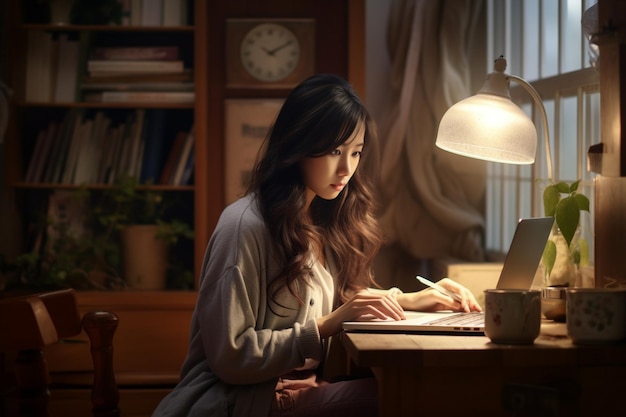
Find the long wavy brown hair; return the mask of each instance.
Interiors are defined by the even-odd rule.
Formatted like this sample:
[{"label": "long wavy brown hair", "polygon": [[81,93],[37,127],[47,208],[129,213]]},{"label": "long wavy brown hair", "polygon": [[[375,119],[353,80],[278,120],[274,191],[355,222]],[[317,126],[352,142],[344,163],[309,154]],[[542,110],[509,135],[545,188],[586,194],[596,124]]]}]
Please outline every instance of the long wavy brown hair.
[{"label": "long wavy brown hair", "polygon": [[[378,151],[375,124],[361,100],[345,80],[335,75],[321,74],[307,79],[295,88],[286,99],[264,144],[264,151],[254,170],[247,192],[256,194],[273,243],[272,253],[283,267],[279,275],[268,288],[269,298],[275,302],[278,291],[286,286],[294,297],[302,304],[297,289],[301,284],[307,284],[310,273],[310,252],[313,242],[330,250],[338,264],[337,289],[341,302],[345,302],[352,291],[375,285],[372,272],[372,261],[380,247],[382,236],[374,215],[373,179],[366,168],[368,155]],[[306,194],[301,171],[301,161],[305,158],[326,155],[345,143],[362,123],[365,128],[364,145],[360,163],[348,184],[334,200],[325,200],[316,196],[305,213]]]}]

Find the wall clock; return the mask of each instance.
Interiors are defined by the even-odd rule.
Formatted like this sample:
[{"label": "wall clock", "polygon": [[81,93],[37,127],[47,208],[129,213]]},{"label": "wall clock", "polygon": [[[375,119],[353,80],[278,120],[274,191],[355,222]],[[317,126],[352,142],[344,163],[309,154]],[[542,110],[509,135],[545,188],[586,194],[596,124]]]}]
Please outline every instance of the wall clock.
[{"label": "wall clock", "polygon": [[227,87],[232,88],[290,88],[314,73],[315,43],[315,24],[313,19],[227,19],[226,69]]}]

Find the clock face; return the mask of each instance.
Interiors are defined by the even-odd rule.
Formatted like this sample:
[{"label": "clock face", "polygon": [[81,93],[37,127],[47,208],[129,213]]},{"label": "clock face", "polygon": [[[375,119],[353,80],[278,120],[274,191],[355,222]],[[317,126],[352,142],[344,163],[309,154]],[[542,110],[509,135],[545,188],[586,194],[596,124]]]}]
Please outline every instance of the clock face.
[{"label": "clock face", "polygon": [[252,28],[243,38],[240,52],[241,62],[246,71],[257,80],[265,82],[274,82],[282,80],[290,75],[297,67],[301,56],[300,43],[292,31],[281,25],[273,23],[263,23]]}]

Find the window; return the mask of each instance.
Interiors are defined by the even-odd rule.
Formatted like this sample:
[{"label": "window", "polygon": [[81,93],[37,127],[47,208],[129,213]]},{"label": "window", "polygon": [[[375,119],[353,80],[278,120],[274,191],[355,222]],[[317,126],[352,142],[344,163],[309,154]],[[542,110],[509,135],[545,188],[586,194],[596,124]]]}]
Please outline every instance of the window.
[{"label": "window", "polygon": [[[503,55],[507,60],[507,73],[521,77],[531,83],[542,97],[548,117],[554,180],[570,182],[581,178],[579,190],[589,197],[593,214],[593,173],[587,171],[586,163],[588,146],[600,142],[600,114],[599,75],[590,62],[593,53],[582,29],[581,20],[584,12],[598,0],[489,0],[488,5],[488,51],[489,69],[498,56]],[[538,129],[539,139],[535,164],[522,166],[488,163],[486,215],[487,223],[486,245],[488,249],[507,252],[518,218],[543,215],[542,183],[548,176],[541,117],[529,95],[513,81],[510,86],[513,100],[521,106],[533,120]],[[590,245],[590,256],[593,256],[593,224],[590,216],[585,212],[582,229]]]}]

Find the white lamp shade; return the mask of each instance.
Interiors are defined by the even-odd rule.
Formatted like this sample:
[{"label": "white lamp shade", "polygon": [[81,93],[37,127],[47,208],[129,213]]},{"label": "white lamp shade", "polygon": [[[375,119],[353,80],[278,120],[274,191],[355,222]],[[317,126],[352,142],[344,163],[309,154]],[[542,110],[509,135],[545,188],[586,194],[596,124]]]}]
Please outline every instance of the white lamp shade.
[{"label": "white lamp shade", "polygon": [[436,141],[438,147],[451,152],[466,156],[489,161],[516,164],[530,164],[534,163],[537,141],[537,134],[535,126],[527,115],[507,97],[486,93],[479,93],[457,103],[446,112],[441,120]]}]

